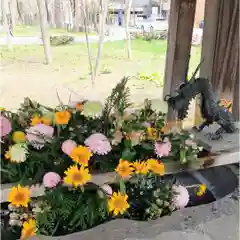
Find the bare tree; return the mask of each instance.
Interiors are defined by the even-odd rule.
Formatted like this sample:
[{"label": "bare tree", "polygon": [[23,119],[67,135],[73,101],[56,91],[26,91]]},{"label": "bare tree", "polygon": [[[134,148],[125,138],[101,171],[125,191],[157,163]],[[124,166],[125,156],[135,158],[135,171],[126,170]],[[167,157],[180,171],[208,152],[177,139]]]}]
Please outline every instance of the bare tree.
[{"label": "bare tree", "polygon": [[131,36],[129,30],[130,14],[131,12],[132,0],[126,0],[125,7],[125,28],[127,43],[127,49],[128,57],[131,61],[132,57],[131,40]]},{"label": "bare tree", "polygon": [[88,26],[87,11],[87,7],[86,0],[82,0],[81,4],[81,8],[82,12],[81,10],[84,20],[84,28],[86,40],[88,53],[89,66],[91,74],[92,87],[94,87],[94,83],[95,79],[93,69],[92,58],[90,46],[89,42],[88,31]]},{"label": "bare tree", "polygon": [[62,0],[56,0],[54,1],[55,13],[55,23],[57,28],[63,28],[64,26],[64,22],[63,18],[64,20],[63,8],[63,4]]},{"label": "bare tree", "polygon": [[[80,0],[74,0],[74,31],[79,32],[79,30],[81,19],[81,11],[80,7],[79,3],[80,5]],[[86,6],[86,0],[82,0],[83,5]],[[86,15],[86,12],[85,13]],[[85,16],[84,17],[85,19]]]},{"label": "bare tree", "polygon": [[8,11],[8,1],[6,0],[2,0],[2,5],[1,3],[2,10],[1,8],[3,17],[4,28],[6,32],[6,39],[7,45],[9,50],[12,50],[12,42],[10,28],[7,15]]},{"label": "bare tree", "polygon": [[105,26],[108,10],[108,4],[109,0],[100,0],[100,13],[99,30],[99,34],[98,49],[96,61],[94,71],[94,79],[98,73],[99,69],[101,55],[102,55],[104,39],[105,30]]},{"label": "bare tree", "polygon": [[48,26],[47,22],[46,11],[45,2],[41,0],[37,0],[38,10],[39,10],[40,24],[44,49],[46,64],[50,64],[52,61],[51,51],[50,44],[50,40],[48,34]]}]

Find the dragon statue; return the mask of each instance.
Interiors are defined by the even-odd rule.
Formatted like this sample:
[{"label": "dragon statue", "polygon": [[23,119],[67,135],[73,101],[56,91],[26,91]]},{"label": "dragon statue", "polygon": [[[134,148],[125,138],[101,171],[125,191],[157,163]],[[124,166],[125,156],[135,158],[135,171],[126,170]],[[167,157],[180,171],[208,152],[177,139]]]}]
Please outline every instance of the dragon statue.
[{"label": "dragon statue", "polygon": [[229,133],[233,133],[238,131],[234,123],[233,115],[224,107],[219,105],[215,98],[211,82],[205,78],[195,78],[200,66],[204,59],[199,63],[193,75],[189,81],[187,79],[187,75],[188,69],[187,69],[184,83],[176,90],[176,94],[170,95],[166,95],[164,100],[166,101],[171,108],[177,111],[177,115],[179,120],[183,120],[187,115],[189,107],[190,101],[199,94],[201,95],[201,101],[200,108],[202,117],[206,120],[199,126],[193,128],[200,132],[206,127],[213,123],[217,123],[220,127],[215,133],[210,133],[210,140],[217,140],[221,139],[224,132]]}]

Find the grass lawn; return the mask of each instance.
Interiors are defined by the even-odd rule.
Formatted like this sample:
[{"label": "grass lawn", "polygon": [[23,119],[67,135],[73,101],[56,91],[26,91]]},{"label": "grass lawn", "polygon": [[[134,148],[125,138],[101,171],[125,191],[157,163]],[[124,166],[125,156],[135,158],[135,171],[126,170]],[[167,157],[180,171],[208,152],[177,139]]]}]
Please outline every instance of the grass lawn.
[{"label": "grass lawn", "polygon": [[[13,30],[13,35],[16,37],[26,37],[41,36],[41,31],[40,26],[32,26],[20,25],[16,25]],[[65,35],[63,34],[78,36],[85,35],[85,33],[83,32],[66,32],[68,31],[64,29],[60,29],[50,28],[49,31],[49,35]],[[0,37],[5,35],[5,33],[3,29],[1,32],[0,30]]]},{"label": "grass lawn", "polygon": [[[63,46],[52,47],[53,63],[50,65],[43,64],[44,60],[44,54],[43,47],[38,45],[19,46],[15,46],[11,53],[4,47],[0,47],[2,68],[0,81],[2,86],[3,96],[0,101],[8,105],[14,106],[22,100],[25,95],[29,96],[45,103],[56,103],[56,88],[60,91],[61,96],[66,100],[69,96],[66,92],[66,86],[79,93],[86,93],[90,85],[89,68],[86,44],[75,44]],[[159,75],[159,82],[163,80],[167,43],[166,41],[154,40],[150,42],[139,40],[133,40],[132,45],[133,61],[127,60],[127,53],[124,41],[109,42],[104,44],[103,53],[101,61],[101,73],[97,78],[94,92],[89,90],[91,94],[102,97],[108,94],[117,81],[124,76],[136,76],[139,71],[146,75],[150,75],[157,72]],[[133,80],[131,86],[134,95],[133,99],[139,100],[147,97],[160,98],[160,90],[156,88],[156,84],[145,80]],[[190,76],[200,60],[201,47],[192,47],[190,66]],[[95,63],[95,58],[97,51],[97,44],[91,44],[93,62]],[[51,96],[55,96],[48,99],[46,96]],[[109,71],[109,74],[103,74]]]}]

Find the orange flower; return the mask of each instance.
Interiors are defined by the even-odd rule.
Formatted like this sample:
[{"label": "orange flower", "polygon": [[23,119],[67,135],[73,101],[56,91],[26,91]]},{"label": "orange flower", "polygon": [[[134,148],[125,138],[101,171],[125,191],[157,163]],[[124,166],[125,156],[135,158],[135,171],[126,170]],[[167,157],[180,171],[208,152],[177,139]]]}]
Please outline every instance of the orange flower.
[{"label": "orange flower", "polygon": [[148,166],[147,162],[141,161],[143,162],[138,161],[134,161],[136,162],[133,162],[133,166],[135,169],[135,173],[140,174],[146,175],[147,174],[149,170],[149,166]]},{"label": "orange flower", "polygon": [[75,108],[80,111],[84,110],[83,109],[83,104],[79,103],[76,103]]},{"label": "orange flower", "polygon": [[49,124],[50,126],[52,122],[50,118],[46,117],[43,116],[41,119],[41,123],[49,126]]},{"label": "orange flower", "polygon": [[41,117],[40,117],[37,115],[35,115],[31,120],[31,125],[34,126],[41,123]]},{"label": "orange flower", "polygon": [[130,177],[132,174],[134,169],[132,168],[132,164],[130,163],[126,160],[124,160],[120,159],[119,163],[116,169],[115,170],[120,176],[124,178],[126,177]]},{"label": "orange flower", "polygon": [[11,155],[9,150],[7,151],[6,151],[4,155],[5,159],[10,160],[11,160]]},{"label": "orange flower", "polygon": [[150,170],[154,173],[159,174],[157,175],[163,176],[165,172],[165,168],[164,164],[155,159],[148,159],[147,162],[149,170]]},{"label": "orange flower", "polygon": [[84,166],[87,166],[88,164],[88,162],[92,156],[93,155],[92,152],[89,151],[88,147],[82,146],[80,145],[72,149],[70,156],[74,162],[75,162]]},{"label": "orange flower", "polygon": [[56,124],[63,125],[69,124],[68,123],[69,121],[71,116],[70,112],[66,111],[62,111],[60,112],[56,112],[55,115]]},{"label": "orange flower", "polygon": [[47,117],[41,117],[37,115],[35,115],[31,120],[31,125],[34,126],[38,124],[52,125],[51,124],[51,119],[50,119]]}]

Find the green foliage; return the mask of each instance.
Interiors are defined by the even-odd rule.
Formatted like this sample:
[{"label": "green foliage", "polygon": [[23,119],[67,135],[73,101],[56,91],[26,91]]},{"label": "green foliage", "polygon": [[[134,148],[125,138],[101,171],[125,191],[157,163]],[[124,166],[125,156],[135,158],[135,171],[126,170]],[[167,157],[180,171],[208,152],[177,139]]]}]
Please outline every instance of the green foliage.
[{"label": "green foliage", "polygon": [[46,194],[42,199],[43,203],[41,207],[44,211],[37,215],[38,226],[40,233],[46,235],[57,236],[79,231],[87,229],[99,224],[107,220],[108,219],[107,202],[105,197],[101,198],[100,197],[97,192],[98,188],[94,184],[84,186],[84,192],[78,189],[74,189],[70,190],[66,187],[62,186],[49,191]]},{"label": "green foliage", "polygon": [[60,36],[50,36],[50,44],[53,46],[57,46],[70,44],[74,42],[74,37],[66,35],[62,35]]},{"label": "green foliage", "polygon": [[174,210],[173,201],[172,183],[164,181],[159,177],[151,175],[149,176],[138,175],[134,181],[126,183],[127,195],[129,196],[129,200],[130,208],[129,212],[131,219],[140,220],[144,220],[155,219],[162,216],[170,214]]},{"label": "green foliage", "polygon": [[176,161],[180,161],[181,164],[187,164],[190,162],[197,160],[199,152],[200,151],[202,150],[202,147],[198,146],[193,140],[193,136],[188,132],[184,131],[177,133],[170,133],[169,136],[170,141],[172,144],[172,154],[173,158],[172,159]]},{"label": "green foliage", "polygon": [[143,31],[144,32],[138,32],[132,33],[132,37],[133,39],[137,39],[151,42],[153,40],[166,40],[167,38],[168,33],[167,30],[161,30],[163,31],[149,32],[151,33],[147,32]]},{"label": "green foliage", "polygon": [[110,115],[114,110],[115,114],[116,112],[122,115],[125,109],[129,107],[130,105],[130,101],[129,99],[130,95],[130,91],[128,87],[126,87],[126,85],[129,79],[128,77],[124,77],[116,86],[112,91],[110,95],[107,99],[103,110],[103,117],[105,120],[109,119]]},{"label": "green foliage", "polygon": [[162,76],[159,76],[161,75],[157,72],[154,73],[150,75],[146,75],[146,74],[142,72],[138,72],[137,75],[137,79],[141,80],[154,81],[158,81],[156,82],[160,81],[160,87],[163,87],[163,81]]}]

